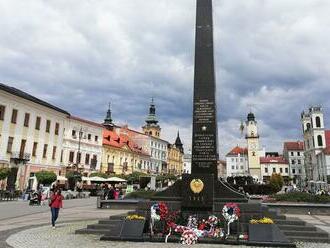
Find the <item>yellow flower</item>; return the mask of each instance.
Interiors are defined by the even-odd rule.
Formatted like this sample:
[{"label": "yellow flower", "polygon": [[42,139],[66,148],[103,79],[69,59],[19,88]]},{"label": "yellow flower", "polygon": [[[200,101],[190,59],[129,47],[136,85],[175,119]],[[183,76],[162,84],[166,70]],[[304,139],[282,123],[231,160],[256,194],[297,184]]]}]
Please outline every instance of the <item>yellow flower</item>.
[{"label": "yellow flower", "polygon": [[137,215],[138,214],[132,214],[134,215],[129,215],[125,218],[128,220],[144,220],[145,218],[145,217]]},{"label": "yellow flower", "polygon": [[262,218],[258,220],[254,219],[252,219],[250,220],[250,224],[274,224],[274,222],[271,218],[265,217]]}]

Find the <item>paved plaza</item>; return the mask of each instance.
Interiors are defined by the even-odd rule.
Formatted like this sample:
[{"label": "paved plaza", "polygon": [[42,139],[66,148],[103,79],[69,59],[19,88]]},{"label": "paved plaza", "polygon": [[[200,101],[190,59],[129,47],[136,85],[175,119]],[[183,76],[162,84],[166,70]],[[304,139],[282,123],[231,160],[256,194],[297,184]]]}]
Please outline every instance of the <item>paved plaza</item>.
[{"label": "paved plaza", "polygon": [[[111,215],[121,214],[127,212],[123,210],[96,209],[96,198],[90,198],[88,199],[70,200],[64,202],[65,208],[61,210],[57,228],[53,230],[50,226],[50,212],[48,206],[36,207],[28,206],[28,203],[22,201],[6,203],[0,203],[0,248],[28,248],[32,247],[45,248],[87,248],[91,247],[95,248],[116,247],[133,247],[137,248],[148,247],[155,247],[155,243],[138,243],[122,242],[100,241],[98,235],[79,235],[75,234],[75,230],[83,228],[90,224],[97,223],[97,219],[107,218]],[[289,215],[292,217],[299,217],[306,221],[314,224],[318,227],[330,232],[330,216]],[[298,243],[298,247],[307,248],[317,247],[322,248],[330,247],[330,244]],[[229,248],[233,246],[198,244],[194,247],[225,247]],[[180,246],[177,244],[166,244],[157,244],[157,247],[171,248]],[[244,246],[234,246],[237,247],[246,247]]]}]

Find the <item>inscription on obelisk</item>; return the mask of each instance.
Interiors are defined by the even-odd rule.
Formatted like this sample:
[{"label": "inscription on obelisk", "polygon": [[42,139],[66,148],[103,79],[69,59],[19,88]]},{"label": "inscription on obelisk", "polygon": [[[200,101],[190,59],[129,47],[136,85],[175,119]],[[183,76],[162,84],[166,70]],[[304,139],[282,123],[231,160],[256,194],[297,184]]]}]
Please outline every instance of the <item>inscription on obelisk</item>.
[{"label": "inscription on obelisk", "polygon": [[194,84],[193,117],[192,157],[192,174],[213,174],[216,179],[217,177],[217,160],[218,156],[217,145],[217,129],[216,106],[216,100],[215,96],[216,92],[215,81],[213,43],[213,31],[212,8],[212,0],[197,0],[196,13],[196,26],[195,49],[195,61]]}]

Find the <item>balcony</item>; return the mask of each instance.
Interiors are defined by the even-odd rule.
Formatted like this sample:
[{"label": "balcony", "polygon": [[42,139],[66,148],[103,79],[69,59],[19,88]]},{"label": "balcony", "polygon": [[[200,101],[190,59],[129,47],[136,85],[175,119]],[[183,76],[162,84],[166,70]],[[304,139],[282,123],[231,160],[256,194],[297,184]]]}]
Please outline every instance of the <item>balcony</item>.
[{"label": "balcony", "polygon": [[16,164],[22,163],[25,164],[29,161],[30,161],[31,154],[30,153],[16,152],[12,152],[11,155],[11,160],[14,161],[15,165]]}]

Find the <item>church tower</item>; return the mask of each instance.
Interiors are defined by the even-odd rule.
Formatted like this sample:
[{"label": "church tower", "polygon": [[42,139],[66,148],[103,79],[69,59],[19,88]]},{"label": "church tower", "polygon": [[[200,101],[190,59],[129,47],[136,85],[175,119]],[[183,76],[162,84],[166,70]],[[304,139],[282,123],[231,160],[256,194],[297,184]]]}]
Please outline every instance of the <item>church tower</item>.
[{"label": "church tower", "polygon": [[260,158],[259,153],[259,137],[257,125],[254,114],[250,112],[247,117],[246,126],[246,134],[248,153],[248,162],[249,174],[253,177],[258,177],[260,181],[262,181],[261,174]]},{"label": "church tower", "polygon": [[178,131],[176,140],[175,141],[175,147],[179,149],[182,154],[184,153],[183,144],[182,143],[179,135],[179,131]]},{"label": "church tower", "polygon": [[145,121],[146,123],[142,128],[144,133],[151,136],[158,138],[160,138],[160,133],[161,129],[158,123],[158,121],[156,115],[156,110],[154,102],[154,99],[152,98],[149,109],[149,113]]},{"label": "church tower", "polygon": [[111,115],[111,111],[110,104],[109,102],[108,112],[107,110],[106,118],[104,120],[103,125],[106,129],[111,130],[113,130],[114,126],[113,121]]}]

